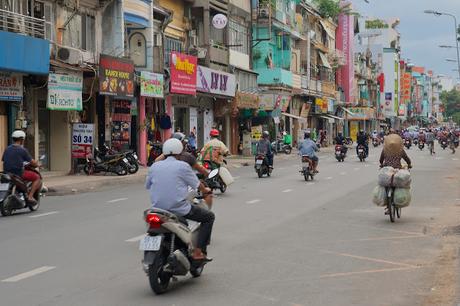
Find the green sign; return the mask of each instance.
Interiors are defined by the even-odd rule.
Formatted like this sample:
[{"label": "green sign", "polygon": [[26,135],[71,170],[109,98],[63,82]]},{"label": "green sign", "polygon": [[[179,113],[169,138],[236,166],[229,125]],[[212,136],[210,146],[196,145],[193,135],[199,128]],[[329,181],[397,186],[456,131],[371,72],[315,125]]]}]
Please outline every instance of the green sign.
[{"label": "green sign", "polygon": [[71,72],[67,73],[50,73],[48,80],[48,89],[47,108],[51,110],[60,110],[64,111],[69,110],[76,110],[80,111],[83,109],[82,100],[82,96],[83,76],[82,72]]}]

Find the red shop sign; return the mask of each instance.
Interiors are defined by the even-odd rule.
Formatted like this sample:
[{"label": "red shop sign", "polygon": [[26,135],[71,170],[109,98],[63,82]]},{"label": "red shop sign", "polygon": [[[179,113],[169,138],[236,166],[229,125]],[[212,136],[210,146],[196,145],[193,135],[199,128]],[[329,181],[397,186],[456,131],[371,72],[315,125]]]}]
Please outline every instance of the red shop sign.
[{"label": "red shop sign", "polygon": [[170,79],[171,77],[170,92],[175,93],[189,95],[196,95],[197,61],[197,57],[191,56],[176,52],[171,52],[170,65]]}]

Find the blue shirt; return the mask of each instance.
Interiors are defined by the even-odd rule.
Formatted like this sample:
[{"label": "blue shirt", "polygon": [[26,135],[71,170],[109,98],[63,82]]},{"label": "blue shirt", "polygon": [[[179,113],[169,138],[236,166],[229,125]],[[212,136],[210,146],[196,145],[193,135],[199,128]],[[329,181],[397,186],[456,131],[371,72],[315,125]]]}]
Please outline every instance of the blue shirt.
[{"label": "blue shirt", "polygon": [[2,160],[4,164],[4,171],[7,173],[11,173],[22,177],[23,172],[24,164],[31,162],[32,158],[29,153],[26,149],[19,145],[11,144],[13,145],[8,146],[3,155]]},{"label": "blue shirt", "polygon": [[306,155],[310,157],[314,157],[315,156],[315,152],[318,151],[318,148],[315,142],[310,139],[305,139],[300,142],[299,150],[299,154],[302,155]]},{"label": "blue shirt", "polygon": [[145,185],[148,190],[149,188],[152,208],[159,208],[181,216],[187,215],[191,209],[191,205],[186,199],[189,192],[189,187],[196,189],[200,186],[200,182],[190,165],[185,162],[177,160],[175,157],[169,156],[165,160],[154,163],[149,169]]}]

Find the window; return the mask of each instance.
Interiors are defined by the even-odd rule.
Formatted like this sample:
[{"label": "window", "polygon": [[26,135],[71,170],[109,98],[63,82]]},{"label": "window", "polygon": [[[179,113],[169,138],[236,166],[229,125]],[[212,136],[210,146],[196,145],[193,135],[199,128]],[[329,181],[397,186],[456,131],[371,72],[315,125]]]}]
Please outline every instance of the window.
[{"label": "window", "polygon": [[168,37],[166,37],[165,40],[165,67],[169,67],[170,57],[171,52],[173,51],[182,52],[182,42],[179,40]]},{"label": "window", "polygon": [[91,51],[95,51],[95,18],[92,16],[87,15],[83,14],[82,16],[81,14],[82,23],[81,21],[82,27],[82,31],[81,29],[82,37],[82,44],[81,49]]},{"label": "window", "polygon": [[229,41],[230,49],[246,54],[249,54],[249,38],[248,27],[245,25],[240,23],[234,19],[230,19],[228,24],[229,30]]},{"label": "window", "polygon": [[70,20],[68,23],[64,33],[63,40],[64,45],[71,47],[85,50],[90,51],[95,51],[95,17],[85,14],[75,14],[72,18],[72,11],[66,9],[62,15],[64,20]]},{"label": "window", "polygon": [[42,19],[45,21],[44,38],[52,41],[54,40],[53,21],[53,8],[51,3],[36,1],[34,2],[33,3],[33,16],[31,17]]},{"label": "window", "polygon": [[213,18],[215,15],[221,13],[214,10],[211,10],[210,15],[210,19],[211,21],[209,25],[210,29],[210,34],[211,46],[225,48],[226,42],[226,28],[222,29],[218,29],[214,27],[211,23]]}]

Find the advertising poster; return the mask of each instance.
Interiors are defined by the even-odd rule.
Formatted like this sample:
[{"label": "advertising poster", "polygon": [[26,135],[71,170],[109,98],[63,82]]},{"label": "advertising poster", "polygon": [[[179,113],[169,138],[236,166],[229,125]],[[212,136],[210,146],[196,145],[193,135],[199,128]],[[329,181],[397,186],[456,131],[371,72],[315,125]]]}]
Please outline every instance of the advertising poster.
[{"label": "advertising poster", "polygon": [[153,73],[145,71],[142,71],[141,74],[141,83],[140,81],[141,96],[147,97],[160,98],[164,98],[164,79],[162,74]]},{"label": "advertising poster", "polygon": [[115,100],[117,101],[112,101],[113,110],[112,115],[112,145],[115,149],[119,151],[123,151],[129,149],[131,130],[131,101]]},{"label": "advertising poster", "polygon": [[22,75],[18,74],[4,72],[0,72],[0,100],[15,101],[21,101],[23,97],[23,80]]},{"label": "advertising poster", "polygon": [[94,124],[74,123],[72,131],[72,149],[71,154],[72,158],[87,158],[92,156],[93,143],[94,139]]},{"label": "advertising poster", "polygon": [[134,95],[134,65],[131,60],[119,58],[101,54],[100,56],[99,71],[99,82],[100,86],[99,90],[101,95],[109,95],[124,98],[132,98]]},{"label": "advertising poster", "polygon": [[170,92],[173,93],[188,95],[196,95],[197,75],[197,57],[191,56],[176,52],[171,52],[170,67],[170,76],[171,80],[170,87]]},{"label": "advertising poster", "polygon": [[49,73],[48,80],[48,87],[47,108],[51,110],[76,110],[81,111],[83,108],[82,98],[83,76],[83,72],[71,72],[67,73]]}]

